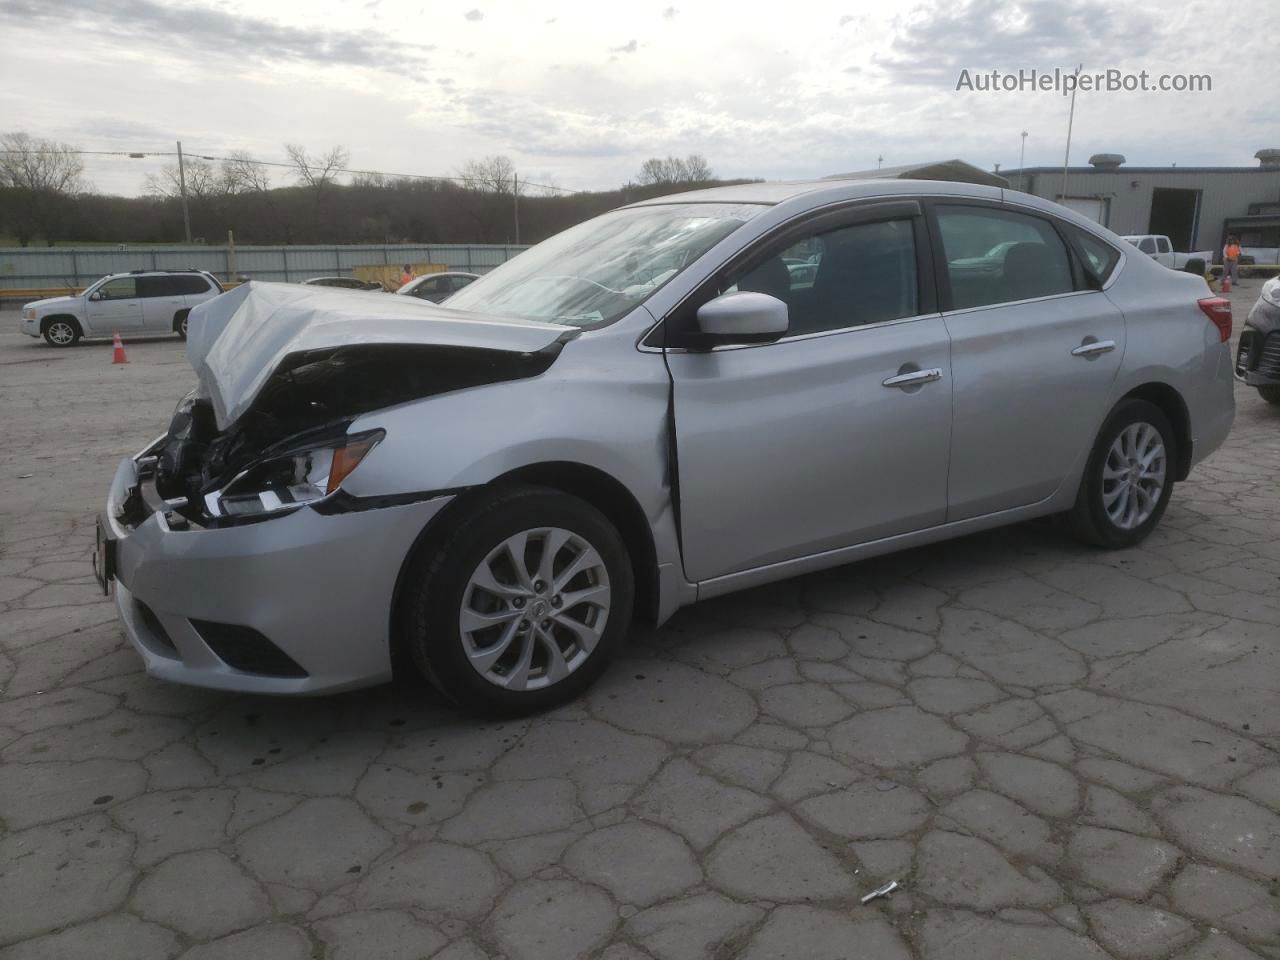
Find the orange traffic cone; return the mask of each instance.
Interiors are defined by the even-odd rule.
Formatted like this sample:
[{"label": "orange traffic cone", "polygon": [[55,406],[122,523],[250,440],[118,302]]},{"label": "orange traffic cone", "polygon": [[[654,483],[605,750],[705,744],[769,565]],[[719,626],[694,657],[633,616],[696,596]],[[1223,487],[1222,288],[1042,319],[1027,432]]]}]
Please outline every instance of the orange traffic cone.
[{"label": "orange traffic cone", "polygon": [[1231,290],[1231,279],[1229,273],[1224,270],[1221,283],[1221,293],[1229,293]]},{"label": "orange traffic cone", "polygon": [[113,355],[112,364],[126,364],[129,362],[127,358],[119,332],[114,332],[113,337]]}]

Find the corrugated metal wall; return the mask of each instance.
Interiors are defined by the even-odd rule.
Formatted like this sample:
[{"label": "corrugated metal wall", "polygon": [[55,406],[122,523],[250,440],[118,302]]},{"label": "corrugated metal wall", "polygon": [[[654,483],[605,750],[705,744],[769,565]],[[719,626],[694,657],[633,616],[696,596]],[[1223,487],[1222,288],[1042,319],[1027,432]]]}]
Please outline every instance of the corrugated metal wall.
[{"label": "corrugated metal wall", "polygon": [[[1165,187],[1202,191],[1192,249],[1213,249],[1216,257],[1223,240],[1223,225],[1226,218],[1247,215],[1249,204],[1280,200],[1280,171],[1249,168],[1216,170],[1201,168],[1179,169],[1121,168],[1116,170],[1070,169],[1066,192],[1072,197],[1098,197],[1110,200],[1109,219],[1104,225],[1120,235],[1149,233],[1153,189]],[[1061,169],[1053,171],[1027,170],[1025,178],[1026,192],[1057,202],[1063,185]],[[1017,170],[1004,174],[1016,190],[1018,182]]]},{"label": "corrugated metal wall", "polygon": [[[436,263],[445,265],[448,269],[484,273],[528,247],[515,245],[434,244],[430,245],[235,246],[234,274],[257,280],[298,281],[317,276],[350,275],[354,265]],[[0,247],[0,288],[82,287],[106,274],[144,269],[204,269],[225,280],[232,272],[229,250],[226,246],[193,245],[161,247],[79,247],[27,248]]]}]

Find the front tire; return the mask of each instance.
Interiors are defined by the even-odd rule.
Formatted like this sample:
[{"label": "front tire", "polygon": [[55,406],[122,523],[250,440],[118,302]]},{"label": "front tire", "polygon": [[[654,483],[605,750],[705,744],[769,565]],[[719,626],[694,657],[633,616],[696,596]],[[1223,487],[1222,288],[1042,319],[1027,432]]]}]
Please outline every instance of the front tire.
[{"label": "front tire", "polygon": [[399,613],[406,645],[419,669],[445,697],[464,708],[485,713],[518,714],[550,708],[574,699],[599,677],[629,628],[634,598],[634,579],[628,551],[617,531],[604,515],[582,500],[548,488],[522,486],[496,489],[474,504],[416,552],[403,581]]},{"label": "front tire", "polygon": [[1070,525],[1075,536],[1086,543],[1109,549],[1119,549],[1133,546],[1145,539],[1158,524],[1167,506],[1173,487],[1173,466],[1176,461],[1175,435],[1168,419],[1159,407],[1145,400],[1131,399],[1120,402],[1107,420],[1095,441],[1070,518]]},{"label": "front tire", "polygon": [[184,310],[175,317],[174,322],[174,331],[184,342],[188,337],[189,311]]},{"label": "front tire", "polygon": [[1265,385],[1257,388],[1262,399],[1268,403],[1274,405],[1280,405],[1280,385]]},{"label": "front tire", "polygon": [[47,344],[53,347],[62,348],[74,346],[82,336],[79,326],[74,320],[58,317],[45,321],[42,327],[42,335]]}]

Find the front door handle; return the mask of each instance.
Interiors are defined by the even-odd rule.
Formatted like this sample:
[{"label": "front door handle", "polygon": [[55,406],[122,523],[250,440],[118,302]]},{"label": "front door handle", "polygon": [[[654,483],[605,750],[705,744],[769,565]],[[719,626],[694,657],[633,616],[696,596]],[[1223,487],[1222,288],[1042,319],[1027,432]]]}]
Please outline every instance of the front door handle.
[{"label": "front door handle", "polygon": [[1071,354],[1078,357],[1093,358],[1104,353],[1110,352],[1116,348],[1116,343],[1112,340],[1096,341],[1098,340],[1088,340],[1072,350]]},{"label": "front door handle", "polygon": [[938,368],[929,368],[895,375],[882,381],[882,385],[889,388],[904,388],[915,387],[942,379],[942,370]]}]

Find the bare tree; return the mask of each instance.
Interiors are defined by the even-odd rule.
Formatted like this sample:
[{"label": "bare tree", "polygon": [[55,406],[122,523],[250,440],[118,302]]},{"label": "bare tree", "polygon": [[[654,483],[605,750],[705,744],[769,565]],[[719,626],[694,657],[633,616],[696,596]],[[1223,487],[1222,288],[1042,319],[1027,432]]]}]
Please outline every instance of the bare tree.
[{"label": "bare tree", "polygon": [[394,180],[379,172],[360,172],[353,174],[351,184],[355,187],[385,189],[391,186]]},{"label": "bare tree", "polygon": [[299,182],[311,188],[318,199],[325,187],[336,181],[337,175],[348,165],[350,158],[348,152],[340,145],[335,146],[325,153],[312,156],[300,145],[286,144],[285,149],[290,161],[293,165]]},{"label": "bare tree", "polygon": [[57,229],[57,223],[66,203],[87,188],[83,178],[83,162],[70,145],[32,137],[23,131],[0,135],[0,186],[8,196],[4,206],[9,208],[6,215],[21,245],[26,247],[37,232],[50,244]]},{"label": "bare tree", "polygon": [[459,175],[467,188],[502,194],[509,194],[513,192],[515,172],[514,164],[508,157],[501,155],[492,155],[481,159],[468,161],[459,171]]},{"label": "bare tree", "polygon": [[221,167],[220,176],[224,191],[229,194],[265,193],[271,186],[270,176],[265,165],[255,160],[246,151],[233,151],[228,159],[224,160]]},{"label": "bare tree", "polygon": [[687,178],[689,182],[707,182],[715,177],[705,157],[700,154],[690,154],[685,160]]},{"label": "bare tree", "polygon": [[699,154],[692,154],[685,158],[670,156],[663,158],[656,157],[646,160],[642,165],[637,178],[639,183],[643,185],[705,182],[711,180],[714,175],[705,157]]},{"label": "bare tree", "polygon": [[189,157],[184,159],[182,175],[176,163],[168,165],[158,173],[149,174],[144,181],[144,191],[153,197],[176,198],[181,197],[183,177],[185,175],[185,187],[188,198],[198,200],[206,200],[220,195],[224,192],[223,185],[212,164],[202,159]]}]

